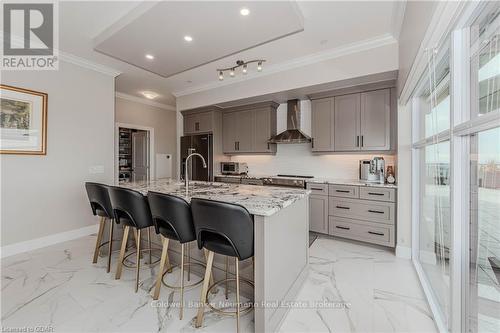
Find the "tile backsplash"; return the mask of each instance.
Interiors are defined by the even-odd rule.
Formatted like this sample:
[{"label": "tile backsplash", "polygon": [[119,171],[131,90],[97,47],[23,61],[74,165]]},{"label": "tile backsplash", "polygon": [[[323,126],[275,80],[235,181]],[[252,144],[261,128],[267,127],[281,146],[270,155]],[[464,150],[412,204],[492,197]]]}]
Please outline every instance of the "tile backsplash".
[{"label": "tile backsplash", "polygon": [[393,165],[397,174],[397,169],[395,165],[396,155],[370,154],[326,154],[324,155],[312,154],[310,144],[280,144],[277,148],[277,152],[275,156],[263,155],[239,155],[231,157],[231,161],[244,162],[248,163],[249,174],[264,175],[286,174],[307,175],[311,175],[315,177],[326,177],[340,179],[358,179],[358,170],[359,160],[364,159],[370,159],[376,156],[383,156],[386,162],[386,166]]}]

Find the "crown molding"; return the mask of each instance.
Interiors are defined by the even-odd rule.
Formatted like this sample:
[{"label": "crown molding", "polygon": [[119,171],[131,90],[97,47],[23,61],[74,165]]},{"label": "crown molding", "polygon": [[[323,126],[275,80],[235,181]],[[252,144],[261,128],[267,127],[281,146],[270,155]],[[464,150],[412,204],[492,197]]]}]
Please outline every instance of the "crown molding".
[{"label": "crown molding", "polygon": [[[75,55],[58,49],[54,49],[58,55],[58,60],[63,61],[69,63],[101,73],[110,76],[115,77],[121,74],[122,72],[116,69],[106,66],[97,63],[81,57]],[[12,36],[11,39],[12,44],[18,46],[24,46],[24,39],[18,36]],[[3,30],[0,30],[0,43],[3,43]]]},{"label": "crown molding", "polygon": [[148,99],[135,96],[124,93],[118,92],[117,91],[115,95],[117,99],[118,98],[138,103],[146,105],[151,106],[165,110],[172,111],[176,111],[176,107],[174,106],[156,102],[153,101]]},{"label": "crown molding", "polygon": [[401,0],[403,1],[398,1],[394,3],[394,9],[392,14],[391,23],[391,32],[395,39],[399,40],[399,37],[404,19],[407,0]]},{"label": "crown molding", "polygon": [[250,73],[244,76],[240,76],[229,80],[219,81],[214,81],[206,84],[193,87],[180,91],[176,91],[172,93],[175,97],[183,96],[225,86],[271,75],[293,69],[321,62],[364,51],[396,43],[398,41],[390,34],[384,34],[373,38],[335,48],[301,57],[279,64],[267,66],[264,72],[256,73]]}]

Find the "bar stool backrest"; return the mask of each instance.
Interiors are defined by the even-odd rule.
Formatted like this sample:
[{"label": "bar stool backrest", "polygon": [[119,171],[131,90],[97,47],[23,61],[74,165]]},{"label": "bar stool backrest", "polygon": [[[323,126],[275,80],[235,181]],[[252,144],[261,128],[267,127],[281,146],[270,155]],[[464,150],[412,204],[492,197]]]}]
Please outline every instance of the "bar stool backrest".
[{"label": "bar stool backrest", "polygon": [[191,207],[196,233],[198,245],[200,249],[204,247],[213,252],[224,255],[236,257],[243,260],[253,256],[254,252],[254,228],[253,217],[243,206],[235,204],[204,199],[193,198],[191,201]]},{"label": "bar stool backrest", "polygon": [[113,218],[113,212],[111,203],[108,192],[109,186],[104,184],[92,182],[86,182],[85,185],[86,190],[89,200],[93,214],[96,215],[108,218]]},{"label": "bar stool backrest", "polygon": [[139,192],[134,190],[117,187],[109,187],[109,193],[115,219],[117,223],[121,223],[139,229],[141,229],[153,226],[151,214],[147,198]]},{"label": "bar stool backrest", "polygon": [[151,211],[156,233],[161,234],[165,237],[179,241],[181,243],[187,243],[195,240],[196,236],[191,212],[191,208],[188,202],[179,197],[167,194],[155,192],[148,192],[148,200]]}]

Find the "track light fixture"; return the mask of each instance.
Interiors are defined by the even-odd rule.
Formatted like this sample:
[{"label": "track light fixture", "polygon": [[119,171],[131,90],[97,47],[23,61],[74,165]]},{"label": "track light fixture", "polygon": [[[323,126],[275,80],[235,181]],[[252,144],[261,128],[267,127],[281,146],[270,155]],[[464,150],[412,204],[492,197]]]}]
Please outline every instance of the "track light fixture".
[{"label": "track light fixture", "polygon": [[254,60],[246,61],[240,60],[236,61],[236,66],[232,67],[217,69],[218,75],[218,77],[220,81],[224,80],[224,74],[225,72],[229,72],[229,76],[231,77],[235,77],[236,69],[242,67],[242,72],[245,76],[248,72],[248,64],[257,63],[257,71],[261,72],[262,68],[263,62],[267,61],[263,59],[256,59],[258,60]]}]

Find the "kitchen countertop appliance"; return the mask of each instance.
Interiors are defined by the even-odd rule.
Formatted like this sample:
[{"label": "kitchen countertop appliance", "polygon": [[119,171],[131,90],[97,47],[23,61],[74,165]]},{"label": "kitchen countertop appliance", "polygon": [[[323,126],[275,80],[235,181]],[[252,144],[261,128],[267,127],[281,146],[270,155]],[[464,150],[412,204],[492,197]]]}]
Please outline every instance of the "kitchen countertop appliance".
[{"label": "kitchen countertop appliance", "polygon": [[360,181],[368,182],[373,183],[378,183],[385,184],[385,162],[383,157],[374,157],[373,159],[359,160],[359,177]]},{"label": "kitchen countertop appliance", "polygon": [[220,171],[222,175],[236,175],[247,174],[248,172],[248,168],[247,163],[241,162],[220,162],[221,167]]}]

